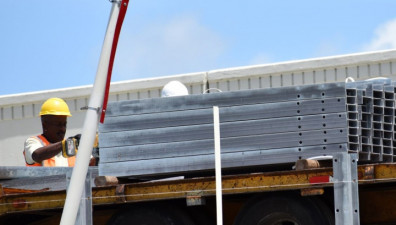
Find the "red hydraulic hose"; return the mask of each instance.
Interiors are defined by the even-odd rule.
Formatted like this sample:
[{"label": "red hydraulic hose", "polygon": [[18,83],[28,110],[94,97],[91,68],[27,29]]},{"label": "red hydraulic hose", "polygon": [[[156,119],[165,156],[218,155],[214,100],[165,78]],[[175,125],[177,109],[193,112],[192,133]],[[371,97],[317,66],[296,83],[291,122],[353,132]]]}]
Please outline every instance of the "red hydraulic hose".
[{"label": "red hydraulic hose", "polygon": [[115,56],[119,37],[124,18],[125,17],[128,6],[129,0],[122,0],[120,7],[120,11],[118,16],[116,25],[115,30],[114,37],[111,50],[108,70],[106,83],[104,97],[102,107],[102,111],[100,121],[102,124],[104,121],[105,115],[107,107],[109,91],[113,66]]}]

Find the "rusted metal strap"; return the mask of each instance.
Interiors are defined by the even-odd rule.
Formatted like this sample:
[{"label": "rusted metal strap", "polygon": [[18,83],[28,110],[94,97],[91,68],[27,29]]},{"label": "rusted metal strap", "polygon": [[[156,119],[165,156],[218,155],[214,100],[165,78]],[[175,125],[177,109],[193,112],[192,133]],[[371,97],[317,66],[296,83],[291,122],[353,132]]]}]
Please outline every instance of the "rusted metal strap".
[{"label": "rusted metal strap", "polygon": [[126,202],[125,193],[125,184],[121,184],[117,186],[116,189],[116,194],[117,198],[116,198],[118,202]]}]

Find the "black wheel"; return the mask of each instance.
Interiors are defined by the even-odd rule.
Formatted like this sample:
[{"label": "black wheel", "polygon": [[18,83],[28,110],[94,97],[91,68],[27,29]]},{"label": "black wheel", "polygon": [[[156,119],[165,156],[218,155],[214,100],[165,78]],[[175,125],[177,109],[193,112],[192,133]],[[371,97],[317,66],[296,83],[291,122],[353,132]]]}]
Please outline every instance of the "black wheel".
[{"label": "black wheel", "polygon": [[138,206],[126,209],[114,215],[106,225],[195,225],[191,219],[183,210],[176,206],[158,205],[154,204],[152,205]]},{"label": "black wheel", "polygon": [[319,209],[322,215],[323,221],[324,221],[323,224],[328,225],[334,225],[335,223],[334,207],[334,206],[329,207],[325,202],[318,198],[313,197],[312,199],[314,202],[314,203]]},{"label": "black wheel", "polygon": [[188,208],[187,206],[187,210],[189,214],[189,215],[192,219],[194,221],[195,225],[216,225],[216,217],[209,212],[205,207],[199,206],[189,206]]},{"label": "black wheel", "polygon": [[241,211],[238,215],[233,225],[319,225],[317,224],[326,225],[330,225],[334,224],[334,220],[332,220],[332,216],[329,216],[330,210],[324,210],[325,206],[321,204],[320,206],[313,200],[307,197],[291,196],[270,196],[249,202]]}]

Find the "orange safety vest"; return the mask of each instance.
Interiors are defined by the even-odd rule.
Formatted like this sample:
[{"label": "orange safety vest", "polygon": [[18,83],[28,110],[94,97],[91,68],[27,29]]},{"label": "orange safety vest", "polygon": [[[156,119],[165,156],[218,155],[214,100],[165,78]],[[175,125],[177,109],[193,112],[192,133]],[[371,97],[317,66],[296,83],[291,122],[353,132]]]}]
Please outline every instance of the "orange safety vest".
[{"label": "orange safety vest", "polygon": [[[55,167],[55,159],[54,157],[46,160],[44,160],[40,163],[27,164],[26,159],[25,158],[25,162],[26,166],[38,166],[51,167]],[[49,142],[43,135],[40,135],[36,136],[39,140],[43,146],[47,146],[51,144]],[[67,158],[68,160],[68,165],[69,167],[73,167],[75,164],[75,156]],[[25,151],[23,151],[24,157],[25,155]]]}]

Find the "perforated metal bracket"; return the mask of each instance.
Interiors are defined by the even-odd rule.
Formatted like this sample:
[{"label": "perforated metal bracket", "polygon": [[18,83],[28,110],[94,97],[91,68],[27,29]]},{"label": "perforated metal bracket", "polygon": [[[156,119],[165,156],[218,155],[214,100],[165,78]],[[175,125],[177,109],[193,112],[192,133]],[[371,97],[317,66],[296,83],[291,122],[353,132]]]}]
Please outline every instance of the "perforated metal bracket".
[{"label": "perforated metal bracket", "polygon": [[202,196],[202,191],[198,191],[194,192],[191,192],[187,193],[186,200],[187,206],[191,206],[204,205],[206,204],[206,200],[205,197]]},{"label": "perforated metal bracket", "polygon": [[360,225],[359,212],[358,183],[357,166],[357,154],[349,154],[345,152],[343,153],[337,153],[333,155],[333,170],[334,192],[334,207],[335,213],[336,225],[342,225],[346,224],[353,225]]},{"label": "perforated metal bracket", "polygon": [[[92,178],[91,171],[87,171],[87,176],[85,180],[85,184],[83,193],[82,194],[79,209],[76,220],[75,225],[92,225],[93,223],[92,210],[92,182],[91,184]],[[72,170],[71,170],[66,173],[67,186],[69,186],[72,172]]]}]

